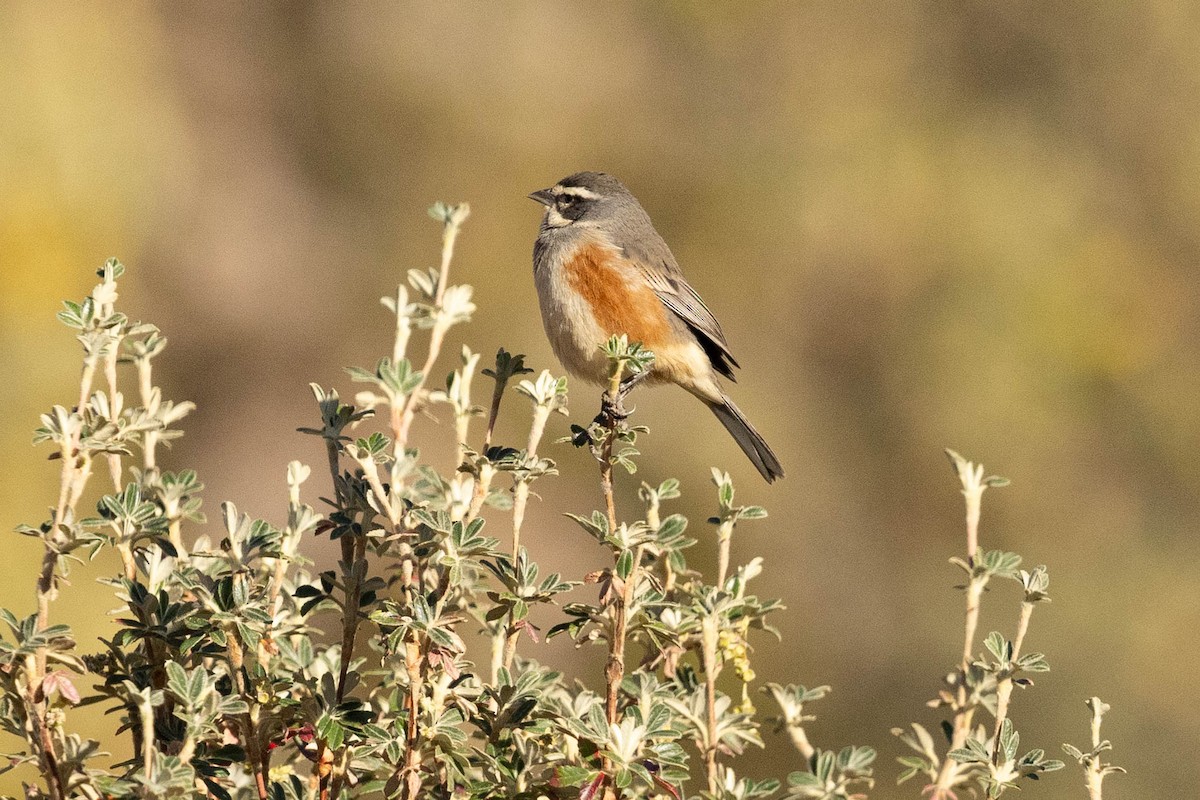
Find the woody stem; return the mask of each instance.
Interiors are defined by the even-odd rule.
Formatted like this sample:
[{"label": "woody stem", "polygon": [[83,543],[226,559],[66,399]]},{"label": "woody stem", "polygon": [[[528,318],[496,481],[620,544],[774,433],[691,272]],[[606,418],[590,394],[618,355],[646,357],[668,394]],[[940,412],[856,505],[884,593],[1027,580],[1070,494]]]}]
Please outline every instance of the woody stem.
[{"label": "woody stem", "polygon": [[706,774],[709,793],[715,796],[719,787],[717,765],[717,744],[716,681],[719,668],[717,655],[718,643],[718,632],[715,617],[708,616],[703,619],[701,628],[702,640],[702,667],[704,672],[706,697],[707,744],[704,753]]},{"label": "woody stem", "polygon": [[[602,423],[607,430],[600,456],[601,486],[604,497],[609,534],[616,533],[617,523],[613,485],[613,453],[619,421],[616,411],[619,397],[623,364],[617,362],[611,373],[609,390],[601,409]],[[624,673],[624,650],[627,621],[626,593],[622,591],[612,602],[613,622],[609,644],[609,653],[605,669],[606,691],[606,720],[611,728],[619,723],[618,703],[620,686]],[[611,772],[611,762],[606,757],[601,762],[605,772]],[[628,578],[635,579],[635,573]]]}]

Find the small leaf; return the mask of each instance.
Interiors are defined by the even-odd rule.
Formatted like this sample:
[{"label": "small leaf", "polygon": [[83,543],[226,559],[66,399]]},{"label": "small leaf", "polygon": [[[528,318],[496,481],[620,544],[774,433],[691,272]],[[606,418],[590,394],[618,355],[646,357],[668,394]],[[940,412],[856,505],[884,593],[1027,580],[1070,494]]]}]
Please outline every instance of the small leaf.
[{"label": "small leaf", "polygon": [[616,565],[616,574],[623,580],[627,580],[632,572],[633,562],[633,551],[626,550],[621,553]]},{"label": "small leaf", "polygon": [[991,632],[985,640],[985,646],[999,662],[1006,663],[1011,657],[1010,653],[1011,645],[999,632]]}]

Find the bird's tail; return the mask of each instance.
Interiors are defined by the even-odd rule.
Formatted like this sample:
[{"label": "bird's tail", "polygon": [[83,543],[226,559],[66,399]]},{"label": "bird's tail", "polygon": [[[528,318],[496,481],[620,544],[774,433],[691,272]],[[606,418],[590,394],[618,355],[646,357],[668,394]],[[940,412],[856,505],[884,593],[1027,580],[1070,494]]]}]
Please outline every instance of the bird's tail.
[{"label": "bird's tail", "polygon": [[729,398],[723,394],[718,402],[709,402],[709,406],[720,421],[729,432],[763,477],[769,483],[784,475],[782,467],[776,456],[764,439]]}]

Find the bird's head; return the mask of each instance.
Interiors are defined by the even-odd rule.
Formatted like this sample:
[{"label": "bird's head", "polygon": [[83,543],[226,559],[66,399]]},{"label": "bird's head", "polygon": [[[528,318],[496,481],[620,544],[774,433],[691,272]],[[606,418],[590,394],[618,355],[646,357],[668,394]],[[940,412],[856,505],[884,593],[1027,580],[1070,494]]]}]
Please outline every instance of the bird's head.
[{"label": "bird's head", "polygon": [[618,214],[631,201],[636,204],[627,188],[616,178],[605,173],[593,172],[579,172],[564,178],[551,187],[533,192],[527,196],[546,207],[545,226],[552,228],[560,228],[572,225],[590,227]]}]

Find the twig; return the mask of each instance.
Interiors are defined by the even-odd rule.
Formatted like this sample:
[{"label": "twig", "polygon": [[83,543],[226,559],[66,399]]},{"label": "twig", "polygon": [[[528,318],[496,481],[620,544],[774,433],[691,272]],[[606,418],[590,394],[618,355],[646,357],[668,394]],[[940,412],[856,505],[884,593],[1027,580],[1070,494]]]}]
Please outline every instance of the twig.
[{"label": "twig", "polygon": [[[605,669],[606,693],[606,721],[611,729],[620,725],[619,694],[625,671],[625,655],[630,613],[635,602],[644,547],[640,544],[634,551],[629,573],[619,584],[615,566],[611,578],[614,586],[619,586],[619,592],[612,601],[613,622],[609,642],[609,654]],[[609,534],[614,535],[618,529],[613,483],[614,449],[624,417],[621,406],[622,380],[625,364],[623,359],[614,359],[612,367],[609,388],[601,412],[602,424],[606,431],[600,454],[601,487],[604,498]],[[612,763],[604,757],[601,767],[610,777],[606,798],[620,794],[611,780]]]},{"label": "twig", "polygon": [[[42,631],[49,627],[50,605],[57,594],[55,575],[59,555],[58,548],[63,542],[63,529],[74,519],[76,507],[91,474],[91,457],[80,449],[82,424],[73,426],[61,444],[60,455],[62,462],[59,497],[51,522],[51,529],[45,535],[42,563],[36,587],[37,601],[37,630]],[[42,687],[46,675],[47,646],[40,646],[26,661],[27,683],[24,697],[27,717],[33,734],[32,741],[36,747],[39,763],[51,800],[66,798],[65,782],[59,770],[53,735],[47,720],[46,700]],[[91,393],[96,364],[96,354],[88,352],[84,357],[77,414],[82,415]]]},{"label": "twig", "polygon": [[[993,754],[994,763],[999,764],[1002,752],[1000,739],[1003,722],[1007,718],[1009,704],[1014,686],[1012,673],[1007,673],[997,682],[996,695],[996,711],[993,738],[994,743]],[[1020,656],[1022,644],[1027,632],[1034,605],[1032,601],[1024,601],[1022,605],[1016,635],[1013,641],[1012,652],[1008,660],[1015,662]]]},{"label": "twig", "polygon": [[153,781],[153,758],[155,742],[152,734],[154,722],[154,710],[147,697],[147,702],[139,704],[139,715],[142,728],[142,760],[143,772],[148,785]]},{"label": "twig", "polygon": [[722,522],[718,528],[718,576],[717,587],[723,589],[727,579],[730,556],[730,550],[733,530],[735,522],[732,518]]},{"label": "twig", "polygon": [[493,393],[489,409],[489,415],[481,452],[485,453],[490,448],[499,412],[507,383],[507,378],[497,375],[494,384]]},{"label": "twig", "polygon": [[[140,400],[143,408],[153,411],[154,397],[151,359],[149,355],[143,355],[135,360],[138,379]],[[156,468],[156,450],[158,439],[158,431],[148,430],[143,434],[143,470],[147,473],[153,472]]]},{"label": "twig", "polygon": [[[603,423],[607,431],[600,458],[601,489],[604,498],[609,534],[613,534],[618,530],[613,487],[613,453],[619,422],[616,412],[616,402],[620,391],[623,363],[617,360],[611,373],[608,393],[609,403],[602,405]],[[622,591],[614,602],[613,609],[614,618],[605,673],[606,681],[606,719],[609,725],[613,726],[619,723],[618,702],[620,685],[624,672],[624,650],[627,621],[626,587],[622,587]],[[633,584],[638,566],[636,560],[626,585]]]},{"label": "twig", "polygon": [[420,754],[418,717],[420,710],[420,698],[423,691],[422,659],[419,643],[414,639],[406,642],[405,661],[409,684],[408,702],[409,706],[407,723],[405,732],[406,746],[402,784],[402,797],[406,800],[415,800],[419,793],[421,785],[420,770],[421,761]]},{"label": "twig", "polygon": [[[640,562],[644,550],[639,546],[635,552],[630,574],[624,583],[621,593],[614,602],[615,617],[610,645],[610,652],[605,671],[606,685],[606,720],[611,727],[620,724],[620,715],[618,707],[620,688],[624,675],[625,649],[630,608],[634,602]],[[606,759],[604,765],[606,770],[611,768]]]},{"label": "twig", "polygon": [[[359,618],[359,603],[361,595],[361,578],[365,570],[365,534],[347,532],[340,539],[341,554],[346,576],[343,618],[342,645],[336,694],[337,702],[341,702],[344,697],[349,668],[352,659]],[[336,501],[339,508],[344,504],[338,477],[338,464],[339,454],[336,439],[326,438],[327,451],[331,473],[334,481]],[[386,502],[386,497],[376,475],[375,486],[381,504]]]},{"label": "twig", "polygon": [[361,589],[366,568],[365,549],[365,533],[354,534],[348,533],[341,537],[343,560],[346,571],[345,598],[341,660],[336,693],[337,702],[340,703],[344,698],[350,663],[352,659],[359,621],[361,616],[359,610],[362,593]]},{"label": "twig", "polygon": [[[513,563],[517,564],[519,559],[521,532],[530,490],[530,481],[526,479],[519,479],[514,488],[513,517],[512,529],[513,533]],[[527,461],[536,462],[537,453],[552,406],[548,404],[535,403],[527,447]],[[513,627],[510,611],[507,634],[505,638],[502,659],[505,669],[511,668],[521,630]]]},{"label": "twig", "polygon": [[496,469],[490,464],[485,463],[480,468],[480,474],[474,485],[471,502],[463,519],[464,524],[468,524],[478,517],[487,498],[491,482],[496,473]]},{"label": "twig", "polygon": [[[255,787],[259,800],[266,800],[269,796],[256,727],[251,713],[242,714],[242,723],[247,754],[255,779]],[[227,646],[226,654],[230,665],[231,676],[238,694],[245,699],[250,699],[243,671],[244,661],[244,652],[236,628],[230,625],[226,632]],[[244,576],[239,575],[234,577],[244,580]]]},{"label": "twig", "polygon": [[[441,265],[433,300],[434,323],[431,332],[428,353],[417,384],[408,395],[401,409],[392,408],[393,455],[391,493],[398,491],[397,471],[405,456],[405,450],[412,422],[422,398],[424,387],[440,354],[445,335],[454,321],[443,306],[455,241],[462,223],[469,213],[469,208],[464,204],[448,211],[443,220]],[[421,784],[418,716],[423,688],[422,664],[425,657],[417,640],[413,638],[405,643],[405,664],[409,682],[408,702],[409,709],[405,735],[405,756],[402,768],[402,797],[411,800],[419,793]],[[386,512],[394,535],[401,533],[403,526],[397,506],[380,484],[374,465],[359,461]],[[409,549],[402,558],[401,571],[403,601],[411,605],[413,594],[413,582],[422,580],[416,573],[414,555]],[[407,345],[409,323],[400,304],[403,292],[397,292],[397,329],[394,355],[398,359],[403,355]],[[357,604],[353,613],[358,614]]]},{"label": "twig", "polygon": [[[338,681],[336,690],[339,703],[343,696],[348,668],[351,659],[357,621],[357,607],[350,609],[349,596],[347,591],[347,600],[343,615],[343,632]],[[330,800],[340,788],[339,776],[331,775],[332,770],[326,770],[325,765],[333,759],[323,739],[318,741],[316,761],[320,768],[313,773],[317,779],[320,800]],[[340,480],[340,447],[338,435],[330,435],[327,429],[324,439],[326,446],[327,461],[333,487],[335,507],[341,511],[345,503]],[[354,547],[351,535],[347,534],[340,538],[342,560],[346,563],[353,563]],[[332,413],[336,418],[337,401],[334,399]],[[351,646],[347,650],[347,639]]]},{"label": "twig", "polygon": [[448,280],[448,273],[458,232],[469,211],[465,204],[455,208],[447,217],[443,226],[443,245],[438,283],[435,289],[434,306],[435,321],[431,330],[428,354],[421,371],[419,383],[408,396],[395,432],[395,445],[400,453],[406,444],[411,426],[421,399],[423,388],[440,353],[445,334],[453,323],[442,307]]},{"label": "twig", "polygon": [[[513,554],[515,559],[520,549],[520,536],[530,489],[529,481],[523,480],[518,482],[514,490],[513,525]],[[545,427],[552,409],[552,405],[537,403],[534,408],[527,448],[527,460],[535,461],[537,457],[537,451],[544,433]]]},{"label": "twig", "polygon": [[[967,681],[978,623],[981,597],[988,580],[987,573],[976,573],[976,559],[979,551],[978,536],[982,494],[989,484],[983,477],[983,466],[970,463],[952,451],[946,451],[961,482],[966,505],[967,564],[969,577],[966,593],[966,605],[964,627],[964,638],[959,671],[959,680],[954,702],[954,714],[949,752],[962,747],[970,733],[975,706],[969,703]],[[945,800],[954,796],[952,789],[959,775],[959,762],[947,757],[942,761],[932,793],[933,800]]]},{"label": "twig", "polygon": [[1079,761],[1085,771],[1085,784],[1088,792],[1089,800],[1102,800],[1102,783],[1107,774],[1124,773],[1125,769],[1103,761],[1101,754],[1111,749],[1110,742],[1101,739],[1101,724],[1103,715],[1111,708],[1097,697],[1092,697],[1085,703],[1092,712],[1091,729],[1091,750],[1087,753],[1083,753],[1076,748],[1064,744],[1064,749]]},{"label": "twig", "polygon": [[[1087,785],[1090,800],[1101,800],[1103,772],[1099,757],[1093,759],[1087,771]],[[1091,740],[1094,752],[1101,744],[1100,731],[1104,705],[1098,698],[1092,698],[1091,704],[1093,713],[1091,725]]]},{"label": "twig", "polygon": [[800,725],[789,725],[787,728],[789,735],[794,746],[806,761],[810,760],[815,753],[815,749],[808,739],[805,729]]},{"label": "twig", "polygon": [[718,642],[717,620],[714,614],[705,615],[701,625],[702,649],[702,666],[705,678],[707,733],[707,746],[704,752],[705,767],[709,794],[716,796],[719,788],[717,756],[718,743],[717,739],[716,680],[720,668],[717,656]]}]

